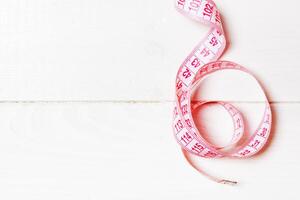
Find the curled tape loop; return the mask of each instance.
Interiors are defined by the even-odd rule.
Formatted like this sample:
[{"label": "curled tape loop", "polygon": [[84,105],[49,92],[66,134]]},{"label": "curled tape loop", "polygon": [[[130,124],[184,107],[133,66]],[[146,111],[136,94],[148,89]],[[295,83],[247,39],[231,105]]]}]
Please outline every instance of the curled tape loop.
[{"label": "curled tape loop", "polygon": [[243,158],[252,156],[262,149],[266,143],[270,134],[272,117],[270,106],[266,96],[264,96],[265,106],[264,114],[258,127],[254,133],[245,141],[241,141],[244,134],[244,123],[242,115],[234,106],[226,102],[212,102],[219,104],[225,108],[232,118],[234,123],[234,131],[232,139],[230,143],[224,147],[218,147],[211,144],[202,137],[193,120],[192,113],[196,108],[201,109],[201,106],[209,102],[203,102],[191,103],[191,92],[193,88],[197,86],[197,83],[207,76],[218,71],[227,70],[237,70],[246,73],[255,78],[247,69],[235,63],[228,61],[217,61],[222,54],[226,46],[226,38],[222,26],[220,14],[214,2],[210,0],[176,0],[176,9],[183,14],[195,20],[208,25],[211,29],[207,35],[194,49],[181,65],[176,76],[176,97],[173,122],[173,130],[177,141],[180,145],[184,155],[188,162],[197,170],[214,181],[224,184],[235,185],[237,182],[214,177],[208,174],[194,164],[190,156],[192,154],[206,158],[215,158],[228,157]]}]

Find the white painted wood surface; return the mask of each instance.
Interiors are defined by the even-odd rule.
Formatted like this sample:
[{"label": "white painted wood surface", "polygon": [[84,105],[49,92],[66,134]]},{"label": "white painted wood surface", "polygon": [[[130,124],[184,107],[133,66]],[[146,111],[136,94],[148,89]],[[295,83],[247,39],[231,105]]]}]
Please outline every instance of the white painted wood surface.
[{"label": "white painted wood surface", "polygon": [[[191,168],[184,159],[178,146],[173,137],[170,127],[170,111],[173,103],[135,104],[119,104],[113,103],[97,104],[74,103],[70,104],[0,104],[1,129],[0,140],[0,177],[1,199],[73,199],[187,199],[211,198],[236,199],[252,199],[256,194],[261,198],[268,198],[272,197],[292,199],[298,197],[299,163],[299,141],[297,124],[300,105],[277,104],[272,106],[276,114],[275,133],[270,147],[260,156],[252,159],[240,160],[200,160],[199,164],[215,174],[241,181],[240,185],[233,187],[216,184],[208,180]],[[223,126],[222,120],[219,125]]]},{"label": "white painted wood surface", "polygon": [[[203,38],[208,28],[200,24],[192,22],[176,12],[173,5],[173,0],[162,1],[158,0],[148,1],[131,0],[127,1],[81,0],[51,0],[45,1],[25,0],[0,1],[0,43],[0,96],[2,100],[136,100],[173,100],[174,76],[179,65],[196,44]],[[273,101],[300,101],[300,94],[297,90],[299,74],[298,56],[300,51],[300,25],[298,11],[299,1],[295,0],[282,1],[266,0],[258,2],[249,1],[224,0],[217,3],[224,17],[231,45],[223,58],[237,62],[247,67],[260,77],[267,86]]]},{"label": "white painted wood surface", "polygon": [[[246,160],[199,160],[199,164],[212,173],[227,178],[235,179],[241,182],[237,187],[229,187],[213,183],[196,172],[186,163],[172,135],[171,122],[174,80],[177,69],[187,54],[204,35],[208,28],[184,18],[174,10],[173,0],[163,1],[155,0],[151,1],[57,0],[38,1],[32,0],[0,1],[0,199],[15,200],[56,199],[60,200],[105,199],[189,199],[209,198],[238,199],[268,198],[272,197],[294,199],[299,196],[298,185],[300,174],[298,117],[300,113],[299,70],[298,60],[300,49],[299,1],[293,0],[281,1],[277,0],[249,1],[222,0],[217,2],[226,24],[230,45],[223,58],[240,63],[255,73],[263,83],[272,102],[274,118],[273,136],[270,145],[262,155]],[[202,83],[203,92],[196,98],[234,101],[239,108],[247,113],[250,129],[254,129],[262,109],[261,92],[255,88],[255,82],[242,74],[226,73],[211,77]],[[222,111],[215,109],[198,114],[204,119],[206,129],[213,130],[213,141],[221,143],[230,137],[231,122]],[[219,124],[213,124],[211,119],[217,119]]]}]

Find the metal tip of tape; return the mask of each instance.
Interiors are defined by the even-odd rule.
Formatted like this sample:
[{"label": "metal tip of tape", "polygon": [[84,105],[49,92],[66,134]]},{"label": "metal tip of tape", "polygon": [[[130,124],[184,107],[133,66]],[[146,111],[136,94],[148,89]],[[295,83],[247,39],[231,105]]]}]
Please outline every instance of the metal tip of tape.
[{"label": "metal tip of tape", "polygon": [[220,181],[219,182],[219,183],[227,185],[232,185],[233,186],[237,184],[239,182],[227,180],[222,180]]}]

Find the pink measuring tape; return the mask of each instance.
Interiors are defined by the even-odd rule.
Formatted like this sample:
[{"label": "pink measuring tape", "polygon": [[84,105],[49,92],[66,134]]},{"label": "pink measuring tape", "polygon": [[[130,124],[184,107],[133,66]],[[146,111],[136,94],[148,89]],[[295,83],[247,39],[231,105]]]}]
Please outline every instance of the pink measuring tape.
[{"label": "pink measuring tape", "polygon": [[[238,70],[249,75],[254,77],[247,69],[235,63],[227,61],[217,61],[224,51],[226,44],[226,38],[222,26],[220,14],[215,4],[212,0],[176,0],[176,7],[179,12],[194,19],[210,26],[211,28],[207,36],[194,49],[179,68],[176,79],[176,103],[174,111],[173,126],[173,130],[177,141],[180,145],[184,155],[188,162],[197,170],[209,178],[219,183],[235,185],[237,182],[214,177],[208,174],[194,164],[190,156],[192,154],[206,158],[219,158],[224,157],[243,158],[252,156],[258,152],[266,143],[270,134],[272,117],[269,103],[265,95],[265,110],[261,121],[257,129],[250,137],[243,139],[245,126],[242,115],[233,105],[227,102],[201,102],[193,103],[191,100],[191,92],[203,78],[215,72],[225,70]],[[202,137],[193,120],[192,113],[195,109],[201,109],[201,106],[208,103],[216,103],[222,106],[229,113],[233,120],[234,126],[234,131],[232,139],[228,145],[220,147],[211,144]]]}]

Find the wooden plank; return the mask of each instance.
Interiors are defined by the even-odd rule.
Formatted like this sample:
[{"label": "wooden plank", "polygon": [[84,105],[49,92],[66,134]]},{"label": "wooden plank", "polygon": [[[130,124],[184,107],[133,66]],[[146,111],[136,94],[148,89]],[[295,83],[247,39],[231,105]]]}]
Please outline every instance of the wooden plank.
[{"label": "wooden plank", "polygon": [[[119,104],[113,103],[99,104],[95,103],[85,104],[78,103],[70,104],[46,104],[0,104],[0,189],[0,198],[10,200],[21,199],[25,200],[46,199],[74,200],[85,199],[180,199],[186,198],[191,199],[207,198],[238,199],[250,200],[255,196],[262,198],[273,197],[295,199],[298,195],[298,181],[300,177],[298,153],[299,152],[298,115],[300,108],[300,104],[276,104],[272,106],[275,114],[275,123],[273,139],[269,148],[260,156],[252,159],[238,160],[199,160],[199,164],[214,174],[238,180],[242,183],[235,187],[221,185],[211,182],[193,170],[185,161],[178,146],[173,137],[171,127],[172,103],[144,104]],[[260,109],[258,104],[238,104],[244,111]],[[226,127],[227,120],[219,120],[218,127]],[[205,118],[206,126],[216,126],[210,123],[210,117]],[[216,120],[222,115],[217,113]]]},{"label": "wooden plank", "polygon": [[[66,0],[58,1],[11,0],[0,2],[0,100],[12,100],[121,100],[173,100],[174,78],[179,65],[192,48],[202,39],[208,29],[202,25],[189,21],[175,11],[171,1],[156,1],[142,2],[137,0],[129,1]],[[282,3],[267,0],[260,2],[228,0],[217,2],[223,15],[231,45],[225,55],[223,59],[235,61],[244,65],[257,74],[267,88],[272,101],[300,101],[300,95],[298,91],[299,79],[298,57],[300,45],[298,38],[300,33],[299,14],[298,9],[300,1],[290,0],[285,2],[287,9],[283,9]],[[234,100],[246,100],[235,97]],[[247,101],[253,101],[250,97]]]}]

